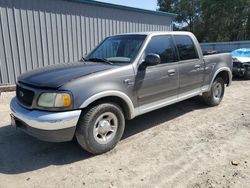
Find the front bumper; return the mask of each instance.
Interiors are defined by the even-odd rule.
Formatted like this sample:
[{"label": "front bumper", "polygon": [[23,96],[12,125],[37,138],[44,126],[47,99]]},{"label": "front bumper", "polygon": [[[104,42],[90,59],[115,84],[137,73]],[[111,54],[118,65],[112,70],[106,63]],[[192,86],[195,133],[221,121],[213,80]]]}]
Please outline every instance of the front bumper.
[{"label": "front bumper", "polygon": [[235,76],[243,76],[247,75],[246,76],[250,75],[250,63],[249,63],[233,62],[233,69],[232,71]]},{"label": "front bumper", "polygon": [[25,108],[18,104],[16,97],[12,99],[10,106],[12,113],[11,115],[12,119],[12,125],[16,127],[21,129],[27,133],[39,139],[44,141],[55,142],[60,142],[69,141],[73,138],[78,120],[80,116],[81,110],[68,111],[62,112],[51,112],[35,110],[29,110]]}]

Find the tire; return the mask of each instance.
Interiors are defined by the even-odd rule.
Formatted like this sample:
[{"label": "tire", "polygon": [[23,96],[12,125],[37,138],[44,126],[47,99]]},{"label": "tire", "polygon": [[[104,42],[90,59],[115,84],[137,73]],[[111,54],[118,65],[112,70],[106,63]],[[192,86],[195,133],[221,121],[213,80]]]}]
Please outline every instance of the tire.
[{"label": "tire", "polygon": [[244,79],[250,79],[250,67],[245,66],[245,70]]},{"label": "tire", "polygon": [[202,95],[206,104],[211,107],[219,105],[223,98],[225,89],[225,85],[224,81],[221,77],[217,77],[214,81],[210,90],[210,91],[203,93],[203,95]]},{"label": "tire", "polygon": [[121,138],[123,134],[125,126],[125,120],[124,115],[121,109],[118,105],[111,103],[101,103],[103,104],[98,104],[89,108],[82,113],[78,122],[75,135],[77,139],[77,141],[83,149],[93,154],[101,154],[109,151],[114,148]]},{"label": "tire", "polygon": [[241,66],[239,73],[238,74],[240,78],[244,78],[246,74],[247,71],[245,66],[243,66],[242,68]]}]

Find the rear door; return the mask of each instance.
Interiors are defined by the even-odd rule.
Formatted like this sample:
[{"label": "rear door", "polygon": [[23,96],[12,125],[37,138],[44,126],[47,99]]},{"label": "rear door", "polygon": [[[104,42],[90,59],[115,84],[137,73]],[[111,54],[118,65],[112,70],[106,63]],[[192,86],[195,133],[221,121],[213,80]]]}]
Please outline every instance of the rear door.
[{"label": "rear door", "polygon": [[179,59],[179,92],[178,92],[180,97],[186,95],[191,94],[200,90],[203,83],[203,77],[204,65],[203,61],[199,58],[197,50],[191,37],[187,35],[174,35],[174,40],[178,51]]},{"label": "rear door", "polygon": [[177,93],[179,85],[178,76],[178,64],[176,52],[173,41],[172,36],[168,35],[158,35],[152,37],[147,46],[145,50],[144,55],[145,56],[150,53],[158,54],[161,58],[161,63],[155,66],[151,66],[144,68],[139,68],[137,73],[136,80],[137,94],[138,98],[138,102],[140,106],[154,102],[155,106],[157,102],[162,102],[168,100],[172,100],[177,98]]}]

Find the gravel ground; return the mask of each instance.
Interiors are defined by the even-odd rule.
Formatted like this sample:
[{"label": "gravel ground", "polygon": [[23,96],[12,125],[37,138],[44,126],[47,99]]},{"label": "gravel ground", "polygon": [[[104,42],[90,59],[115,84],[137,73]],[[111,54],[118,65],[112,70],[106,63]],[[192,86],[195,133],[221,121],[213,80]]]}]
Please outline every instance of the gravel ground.
[{"label": "gravel ground", "polygon": [[250,98],[250,81],[234,81],[231,87],[227,88],[223,102],[217,107],[209,108],[203,104],[201,98],[197,97],[144,115],[128,122],[123,139],[113,151],[97,156],[90,155],[73,142],[63,143],[48,143],[37,140],[10,126],[9,109],[9,102],[14,93],[2,93],[0,100],[0,188],[11,187],[110,187],[186,187],[191,188],[210,187],[250,187]]}]

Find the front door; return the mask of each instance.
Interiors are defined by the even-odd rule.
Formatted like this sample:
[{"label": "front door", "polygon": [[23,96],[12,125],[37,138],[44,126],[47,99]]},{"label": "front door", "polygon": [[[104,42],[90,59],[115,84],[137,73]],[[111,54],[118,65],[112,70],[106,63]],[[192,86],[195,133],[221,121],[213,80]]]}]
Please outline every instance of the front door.
[{"label": "front door", "polygon": [[149,67],[140,66],[138,70],[136,78],[136,82],[137,98],[139,106],[147,105],[150,106],[156,106],[160,103],[166,102],[168,100],[172,100],[177,98],[177,91],[179,86],[178,73],[178,64],[172,38],[170,35],[158,35],[152,37],[147,46],[144,55],[145,56],[150,53],[158,54],[161,58],[161,63],[155,66],[147,66]]}]

